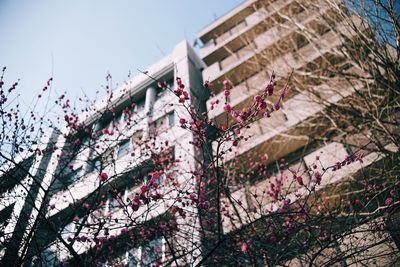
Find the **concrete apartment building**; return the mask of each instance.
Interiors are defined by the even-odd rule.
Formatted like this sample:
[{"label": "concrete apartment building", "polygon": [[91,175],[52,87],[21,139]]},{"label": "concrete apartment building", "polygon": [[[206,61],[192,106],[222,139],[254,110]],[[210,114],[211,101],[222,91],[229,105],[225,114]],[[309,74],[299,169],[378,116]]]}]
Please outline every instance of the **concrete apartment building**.
[{"label": "concrete apartment building", "polygon": [[[87,260],[95,254],[97,261],[90,264],[101,266],[121,265],[134,266],[148,266],[158,260],[165,262],[168,248],[166,241],[159,233],[135,247],[127,246],[126,235],[139,235],[133,227],[127,227],[118,197],[124,201],[134,197],[149,180],[149,174],[155,166],[151,161],[154,155],[181,160],[177,169],[196,170],[195,158],[200,152],[190,142],[194,140],[194,135],[179,126],[180,118],[189,120],[187,111],[180,105],[176,96],[168,90],[160,90],[158,80],[173,89],[179,76],[190,91],[189,103],[201,112],[207,111],[208,117],[218,126],[235,123],[232,117],[223,110],[224,103],[229,103],[233,109],[240,110],[252,103],[254,96],[260,93],[274,72],[278,78],[278,91],[290,79],[290,88],[280,110],[274,111],[271,117],[262,117],[252,122],[242,134],[247,138],[234,149],[226,152],[224,163],[242,173],[254,168],[251,164],[263,155],[268,154],[268,164],[275,179],[261,180],[256,175],[244,183],[239,177],[231,187],[232,196],[242,203],[242,214],[260,204],[273,213],[279,208],[279,202],[273,201],[271,196],[262,193],[259,189],[278,185],[285,189],[291,201],[296,202],[308,193],[293,184],[291,170],[301,173],[305,183],[315,183],[309,170],[324,172],[323,168],[344,160],[349,155],[358,151],[359,139],[350,137],[344,142],[341,138],[322,139],[330,130],[324,112],[327,102],[339,103],[364,84],[350,83],[341,77],[332,75],[326,70],[332,65],[343,71],[359,73],[359,69],[344,59],[337,49],[342,41],[337,32],[343,33],[349,38],[356,34],[339,21],[332,21],[331,26],[321,22],[322,16],[335,17],[331,6],[326,1],[250,0],[244,2],[202,29],[198,35],[203,44],[198,56],[186,42],[179,43],[170,54],[116,90],[113,95],[97,102],[94,111],[89,110],[79,115],[78,122],[87,126],[89,132],[64,129],[62,134],[53,134],[51,141],[60,149],[43,159],[28,158],[29,169],[40,163],[42,187],[50,192],[46,197],[46,219],[50,224],[43,224],[29,240],[34,240],[26,252],[36,265],[53,266],[70,260],[69,250],[57,238],[58,234],[66,240],[76,239],[75,232],[79,229],[81,238],[95,235],[99,239],[113,237],[98,250],[94,241],[74,242],[72,248]],[[318,188],[323,188],[346,181],[348,177],[358,175],[360,170],[382,160],[384,156],[380,153],[364,150],[363,164],[354,164],[333,172],[328,170]],[[149,212],[138,210],[137,214],[147,213],[146,217],[133,218],[137,225],[160,224],[169,219],[165,208],[173,205],[164,199]],[[26,200],[3,199],[1,201],[0,218],[3,224],[11,218],[16,218],[16,222],[4,226],[10,231],[18,225],[19,214]],[[243,223],[233,216],[231,220],[223,220],[223,233],[230,234]],[[175,243],[183,247],[192,246],[198,241],[193,233]],[[5,255],[10,259],[19,252],[1,247],[1,264],[9,264]],[[2,186],[0,193],[9,197],[11,191],[19,190],[16,182]],[[397,240],[365,252],[372,253],[393,249]],[[189,173],[175,178],[187,182],[188,189],[196,186]],[[280,172],[274,168],[275,162],[284,157],[288,167]],[[144,140],[151,140],[153,151],[149,154],[143,154]],[[228,80],[232,86],[228,98],[223,93],[223,80]],[[319,69],[330,78],[321,82],[320,77],[311,76]],[[211,97],[202,85],[205,80],[210,81]],[[38,214],[29,209],[24,216],[35,218]],[[36,187],[34,194],[40,202],[43,197]],[[36,247],[46,248],[41,255],[35,255]],[[289,261],[290,266],[301,266],[304,262]],[[278,97],[274,96],[267,99],[271,107]],[[24,239],[22,234],[14,239],[16,245]],[[329,196],[334,202],[341,189]],[[29,230],[22,224],[20,233],[26,234]],[[108,177],[103,180],[98,178],[100,173],[106,173]],[[95,142],[86,134],[96,134]],[[163,145],[168,141],[168,149],[160,150]],[[246,223],[259,218],[247,217]],[[156,181],[161,182],[167,178],[163,176]],[[128,113],[134,123],[126,119]],[[188,252],[197,249],[187,247]],[[99,206],[91,205],[100,202]]]},{"label": "concrete apartment building", "polygon": [[[173,92],[178,76],[186,87],[189,94],[186,103],[200,111],[205,111],[205,94],[202,86],[201,69],[205,67],[192,48],[184,41],[176,45],[172,52],[137,76],[126,82],[107,97],[96,102],[93,108],[79,115],[73,120],[66,115],[65,121],[85,125],[85,130],[68,127],[55,137],[52,144],[59,148],[47,156],[46,166],[39,168],[43,175],[42,189],[48,192],[45,200],[41,199],[46,213],[46,220],[40,221],[38,229],[30,238],[31,244],[25,253],[33,258],[32,265],[51,266],[70,261],[71,253],[58,237],[71,241],[79,228],[80,236],[89,237],[96,236],[100,241],[112,236],[111,243],[102,245],[103,251],[98,251],[93,240],[73,243],[73,248],[86,261],[81,264],[91,264],[101,266],[129,265],[130,266],[154,264],[158,261],[167,261],[165,239],[156,232],[150,239],[142,242],[144,246],[130,247],[124,246],[126,237],[133,230],[124,219],[124,211],[118,199],[125,201],[136,198],[144,185],[153,185],[150,174],[155,167],[154,159],[162,158],[162,162],[180,159],[179,164],[170,166],[170,170],[191,170],[196,168],[195,159],[198,152],[191,143],[194,138],[190,132],[180,127],[179,119],[189,120],[189,114]],[[168,195],[168,186],[162,186],[163,193],[167,200],[159,201],[147,211],[144,205],[138,208],[139,217],[129,219],[136,225],[160,224],[167,219],[166,208],[171,207],[174,196]],[[178,177],[168,177],[165,173],[154,181],[165,184],[167,179],[172,179],[190,186],[192,177],[184,172]],[[19,252],[8,248],[2,248],[3,254],[11,256],[2,258],[2,264],[12,266]],[[182,237],[178,245],[188,248],[194,243],[193,236]],[[1,212],[9,214],[15,205],[10,202],[2,208]],[[31,209],[22,218],[36,218],[37,214],[33,210],[30,202]],[[20,226],[14,233],[26,234],[30,230]],[[4,188],[3,193],[11,197],[11,193]],[[42,254],[38,255],[39,248],[45,248]],[[17,246],[22,237],[15,240]],[[94,260],[89,260],[95,252]],[[22,200],[19,206],[26,202]],[[107,177],[100,176],[107,173]]]},{"label": "concrete apartment building", "polygon": [[[334,104],[343,102],[357,90],[366,85],[356,81],[351,81],[331,71],[362,74],[361,70],[344,57],[339,48],[343,43],[343,35],[351,41],[357,34],[335,15],[335,1],[302,1],[280,0],[273,1],[251,0],[244,2],[203,28],[197,35],[204,45],[199,52],[201,58],[207,65],[203,72],[203,80],[209,81],[212,94],[207,101],[208,117],[217,125],[232,125],[236,122],[230,114],[224,111],[224,103],[228,104],[237,111],[241,111],[252,103],[255,96],[262,93],[273,72],[279,77],[277,89],[282,89],[290,78],[290,88],[279,110],[274,112],[270,117],[262,117],[252,122],[242,133],[247,140],[240,142],[237,147],[231,150],[228,143],[224,164],[248,174],[256,167],[250,163],[259,161],[261,156],[267,154],[269,167],[273,174],[271,179],[260,179],[254,171],[252,177],[238,178],[232,189],[233,202],[243,204],[235,206],[243,216],[236,216],[233,207],[230,212],[234,218],[223,222],[224,234],[242,228],[243,220],[251,222],[259,218],[259,213],[253,216],[246,211],[265,206],[271,211],[276,211],[281,205],[266,193],[263,188],[280,187],[292,203],[297,201],[308,194],[307,190],[298,189],[293,180],[293,171],[302,175],[304,183],[316,183],[313,173],[323,173],[327,167],[342,162],[349,154],[360,153],[364,154],[363,164],[354,164],[336,171],[328,170],[324,176],[318,190],[342,183],[349,185],[349,178],[360,176],[362,168],[367,168],[382,160],[384,156],[378,152],[360,149],[368,140],[361,135],[342,138],[332,130],[324,111],[328,107],[327,103]],[[374,255],[384,252],[392,251],[396,246],[390,236],[390,242],[371,248],[361,256],[350,257],[347,263],[355,262],[367,254]],[[343,194],[349,195],[348,189],[338,186],[329,193],[327,199],[333,203]],[[282,171],[276,168],[276,161],[284,157],[287,168]],[[225,97],[223,81],[228,80],[231,85],[229,97]],[[277,100],[277,96],[267,98],[267,103],[271,108]],[[301,266],[307,262],[295,261],[287,263],[291,266]],[[392,259],[388,256],[382,258],[381,264],[388,264]],[[398,147],[386,143],[386,149],[397,151]],[[360,237],[355,235],[348,238],[352,242]],[[368,243],[371,236],[365,238],[364,245]],[[354,23],[359,23],[356,17],[352,17]],[[365,264],[373,264],[366,259]],[[279,90],[274,93],[279,96]]]}]

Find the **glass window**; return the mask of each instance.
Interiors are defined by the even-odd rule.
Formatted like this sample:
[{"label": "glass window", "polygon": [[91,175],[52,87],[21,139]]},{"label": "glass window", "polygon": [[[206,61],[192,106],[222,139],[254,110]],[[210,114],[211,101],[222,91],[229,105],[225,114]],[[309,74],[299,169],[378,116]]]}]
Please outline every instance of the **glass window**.
[{"label": "glass window", "polygon": [[162,256],[163,238],[159,238],[150,242],[143,247],[142,256],[141,263],[142,261],[143,266],[151,266],[155,264],[157,262],[162,260]]},{"label": "glass window", "polygon": [[156,120],[152,123],[150,129],[151,133],[160,133],[165,131],[168,130],[169,126],[169,119],[170,115],[168,114],[167,114]]},{"label": "glass window", "polygon": [[63,228],[62,233],[64,235],[70,234],[74,232],[75,230],[75,224],[76,223],[72,222],[68,224]]},{"label": "glass window", "polygon": [[145,99],[144,97],[140,99],[135,102],[135,112],[139,112],[143,110],[144,110],[145,106]]},{"label": "glass window", "polygon": [[130,144],[130,143],[129,139],[122,141],[119,145],[117,153],[117,156],[118,158],[123,156],[127,154],[129,152]]},{"label": "glass window", "polygon": [[[155,182],[159,185],[163,182],[165,178],[165,174],[160,175],[156,180],[155,178]],[[143,177],[143,181],[144,185],[148,185],[151,178],[151,176],[149,175],[147,175]]]},{"label": "glass window", "polygon": [[143,246],[131,248],[126,252],[125,257],[126,257],[125,262],[128,267],[135,267],[140,266],[144,267],[151,266],[155,266],[157,262],[161,262],[163,257],[163,250],[164,238],[160,237],[155,239],[148,243]]},{"label": "glass window", "polygon": [[[105,164],[106,165],[112,163],[114,158],[114,151],[116,150],[112,149],[109,149],[105,151],[102,156],[103,164]],[[105,167],[104,165],[102,166]]]},{"label": "glass window", "polygon": [[173,111],[169,113],[168,114],[168,123],[170,127],[174,126],[175,124],[175,112]]},{"label": "glass window", "polygon": [[84,171],[83,167],[82,167],[78,169],[75,174],[75,181],[77,181],[83,177],[84,175]]},{"label": "glass window", "polygon": [[100,158],[96,158],[92,160],[91,160],[88,165],[88,173],[95,171],[100,171],[102,166],[102,163]]}]

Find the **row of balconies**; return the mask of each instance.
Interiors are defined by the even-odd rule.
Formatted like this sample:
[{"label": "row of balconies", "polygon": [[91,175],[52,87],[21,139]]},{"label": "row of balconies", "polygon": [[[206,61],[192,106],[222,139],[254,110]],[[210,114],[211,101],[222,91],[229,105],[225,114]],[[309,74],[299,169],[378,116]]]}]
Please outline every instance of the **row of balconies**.
[{"label": "row of balconies", "polygon": [[200,57],[208,64],[212,63],[217,59],[212,59],[220,56],[226,53],[225,50],[233,50],[236,42],[243,42],[243,39],[253,40],[261,29],[265,31],[278,23],[282,22],[282,16],[292,16],[299,12],[299,5],[296,1],[278,0],[271,3],[266,7],[261,7],[249,15],[244,19],[229,30],[215,38],[212,39],[205,44],[199,51]]},{"label": "row of balconies", "polygon": [[[102,172],[107,174],[111,178],[107,180],[106,184],[117,182],[123,175],[132,172],[147,162],[151,158],[153,153],[165,153],[155,146],[151,151],[142,144],[132,149],[121,146],[112,152],[117,155],[116,159],[109,160],[109,162],[103,162],[107,159],[99,159],[97,158],[80,163],[79,168],[70,172],[73,177],[73,182],[65,188],[56,192],[51,198],[50,205],[54,205],[54,209],[49,210],[48,216],[52,216],[66,208],[72,203],[77,203],[99,188],[100,182],[100,173]],[[167,131],[164,136],[159,139],[156,143],[161,143],[167,140],[172,146],[176,141],[166,137],[171,133]],[[58,179],[63,179],[63,175],[59,175]],[[179,131],[183,130],[179,128],[173,127]],[[126,152],[121,153],[121,148]],[[137,186],[142,186],[140,182]],[[146,178],[142,181],[145,182]]]},{"label": "row of balconies", "polygon": [[[291,72],[304,68],[306,65],[319,60],[319,59],[328,55],[333,48],[340,44],[341,41],[334,32],[330,31],[323,35],[319,43],[320,47],[316,48],[313,44],[309,44],[301,48],[294,53],[287,54],[282,57],[280,57],[266,66],[265,69],[273,71],[285,80]],[[230,89],[230,93],[229,102],[232,108],[240,106],[245,102],[251,100],[254,95],[260,92],[260,91],[269,79],[265,72],[260,71],[243,82]],[[217,102],[226,103],[224,93],[222,92],[211,98],[207,102],[208,111],[209,118],[218,122],[223,117],[224,113],[222,104],[218,105],[212,104]],[[342,24],[338,28],[344,27]],[[214,109],[210,109],[212,105]]]},{"label": "row of balconies", "polygon": [[315,88],[315,91],[325,91],[324,98],[318,98],[311,92],[302,92],[285,101],[281,109],[272,113],[270,118],[262,118],[252,123],[244,130],[242,134],[247,137],[247,141],[239,143],[238,147],[230,152],[228,148],[224,160],[228,162],[234,159],[238,160],[244,164],[250,160],[254,159],[255,155],[269,154],[270,161],[274,161],[287,155],[306,145],[309,141],[309,137],[325,130],[328,125],[321,120],[321,124],[312,125],[308,120],[318,115],[325,107],[326,103],[337,103],[352,93],[356,87],[344,81],[337,80],[334,89],[328,84],[324,84]]},{"label": "row of balconies", "polygon": [[[297,24],[301,24],[310,28],[311,24],[316,23],[320,18],[318,13],[301,12],[294,17],[293,19],[282,24],[277,25],[254,38],[253,42],[232,54],[222,61],[216,62],[204,69],[203,74],[203,78],[213,83],[213,89],[217,94],[222,87],[222,79],[227,78],[235,85],[253,75],[260,70],[260,66],[262,66],[266,63],[272,63],[278,56],[282,56],[282,52],[278,52],[284,48],[284,53],[288,53],[297,50],[296,42],[292,43],[287,42],[291,37],[300,38],[299,34],[296,34]],[[321,7],[321,12],[328,11],[328,7]],[[273,51],[278,51],[274,58],[271,58]],[[283,42],[281,46],[273,46],[279,42]],[[263,59],[263,55],[256,57],[258,55],[263,53],[265,55]]]},{"label": "row of balconies", "polygon": [[[56,209],[50,210],[49,215],[51,216],[59,210],[66,208],[69,204],[85,197],[98,188],[99,184],[99,173],[103,172],[107,173],[109,177],[113,177],[130,169],[134,169],[142,164],[150,158],[152,153],[160,153],[159,149],[167,139],[172,146],[176,139],[185,134],[183,129],[175,126],[176,123],[174,107],[170,106],[170,103],[175,101],[173,94],[168,94],[156,100],[152,108],[155,110],[152,117],[145,117],[146,109],[140,111],[132,117],[132,121],[137,120],[137,124],[128,126],[123,114],[103,129],[107,129],[109,133],[116,131],[112,135],[108,134],[103,134],[94,141],[82,141],[82,146],[77,148],[79,151],[74,159],[67,159],[63,164],[60,160],[63,169],[67,180],[71,180],[69,185],[65,188],[60,189],[56,188],[57,191],[52,197],[50,204],[56,203]],[[149,140],[154,137],[155,143],[150,148],[146,148],[145,140]],[[58,179],[63,179],[63,174],[60,172]]]},{"label": "row of balconies", "polygon": [[[348,177],[384,158],[384,155],[376,152],[371,152],[363,156],[362,162],[356,162],[345,166],[337,170],[329,169],[324,169],[339,162],[343,162],[348,155],[348,152],[342,143],[332,142],[309,153],[295,163],[290,165],[282,171],[277,172],[271,178],[258,181],[252,185],[245,186],[238,190],[230,194],[231,202],[226,198],[222,200],[231,218],[223,221],[224,232],[226,233],[239,228],[244,224],[259,218],[263,214],[276,211],[284,205],[283,201],[276,199],[268,193],[272,187],[280,186],[281,190],[279,195],[284,197],[292,203],[309,194],[309,190],[299,185],[298,181],[293,177],[293,171],[302,176],[302,181],[309,189],[315,185],[318,191],[342,181]],[[316,180],[311,175],[317,172],[323,174],[320,184],[316,185]],[[395,151],[396,149],[389,144],[387,148]],[[235,209],[230,203],[235,203]]]}]

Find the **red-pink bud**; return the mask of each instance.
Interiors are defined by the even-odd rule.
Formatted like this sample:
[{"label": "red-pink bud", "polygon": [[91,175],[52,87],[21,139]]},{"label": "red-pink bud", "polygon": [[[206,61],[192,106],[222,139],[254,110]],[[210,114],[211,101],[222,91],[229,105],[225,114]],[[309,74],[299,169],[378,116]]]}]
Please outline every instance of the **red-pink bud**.
[{"label": "red-pink bud", "polygon": [[231,106],[229,104],[225,104],[223,109],[224,109],[225,112],[229,113],[231,110]]},{"label": "red-pink bud", "polygon": [[241,250],[243,253],[247,253],[247,249],[248,249],[247,243],[243,242],[241,246]]},{"label": "red-pink bud", "polygon": [[103,173],[100,174],[100,180],[104,182],[105,181],[108,179],[108,174],[103,172]]},{"label": "red-pink bud", "polygon": [[258,103],[259,102],[260,102],[262,98],[261,97],[260,95],[256,95],[255,97],[254,95],[254,101]]},{"label": "red-pink bud", "polygon": [[224,87],[226,88],[230,87],[231,84],[230,83],[228,80],[224,80],[223,83]]}]

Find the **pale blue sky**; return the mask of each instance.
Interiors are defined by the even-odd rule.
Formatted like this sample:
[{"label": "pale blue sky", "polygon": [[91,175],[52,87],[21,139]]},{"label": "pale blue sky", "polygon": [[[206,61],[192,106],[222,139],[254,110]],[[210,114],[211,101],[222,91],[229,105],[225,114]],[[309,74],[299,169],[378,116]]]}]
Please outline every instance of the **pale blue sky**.
[{"label": "pale blue sky", "polygon": [[137,68],[143,69],[162,58],[164,53],[168,54],[179,41],[186,39],[192,43],[200,29],[241,2],[241,0],[151,0],[144,1],[126,0],[18,0],[0,0],[0,67],[7,66],[6,81],[11,82],[21,78],[19,89],[26,106],[30,101],[34,93],[39,91],[50,77],[54,76],[53,93],[65,91],[73,98],[82,94],[81,90],[91,96],[104,82],[108,71],[112,74],[114,84],[126,80],[128,73],[137,74]]}]

